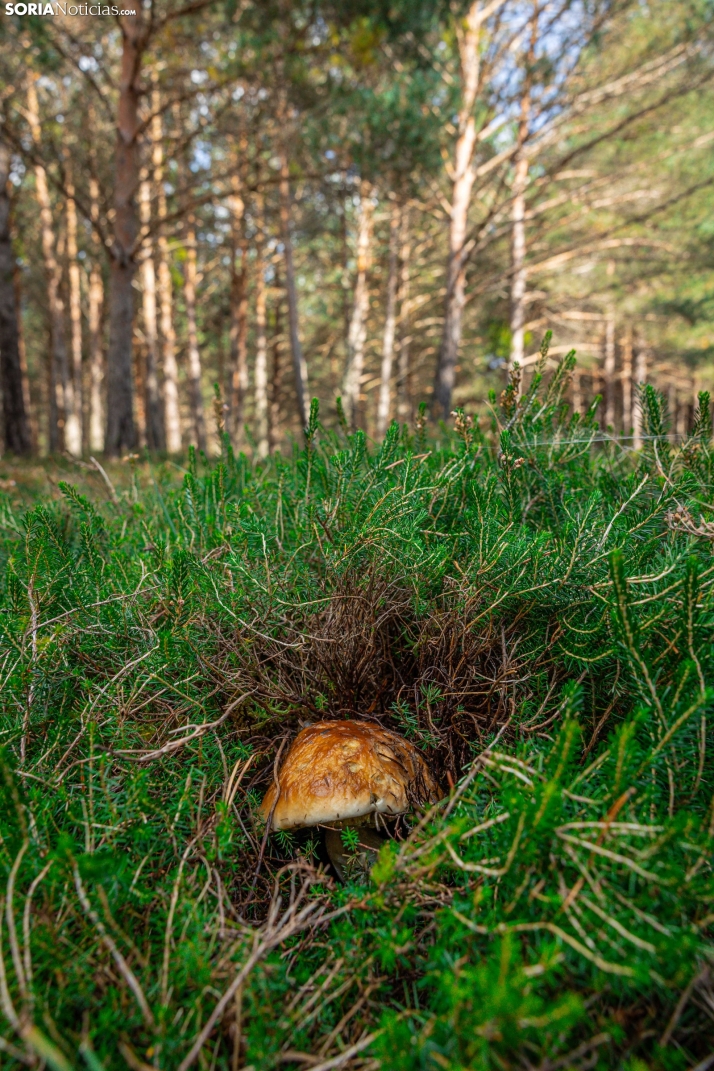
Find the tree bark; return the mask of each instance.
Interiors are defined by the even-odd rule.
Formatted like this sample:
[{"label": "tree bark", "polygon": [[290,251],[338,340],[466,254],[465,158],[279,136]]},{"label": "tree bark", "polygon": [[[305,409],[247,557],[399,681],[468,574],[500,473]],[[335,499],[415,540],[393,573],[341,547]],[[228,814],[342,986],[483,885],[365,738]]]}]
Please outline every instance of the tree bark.
[{"label": "tree bark", "polygon": [[[104,298],[104,288],[101,267],[101,244],[98,237],[94,232],[92,258],[89,272],[88,295],[89,362],[89,443],[91,451],[100,452],[104,450],[104,409],[102,401],[102,392],[104,376],[104,367],[102,337],[102,309]],[[99,215],[99,185],[93,174],[90,179],[90,209],[92,222],[97,222]]]},{"label": "tree bark", "polygon": [[605,395],[605,426],[614,428],[615,422],[615,369],[616,357],[614,312],[610,309],[606,315],[604,346],[604,363],[603,368]]},{"label": "tree bark", "polygon": [[[67,383],[67,354],[65,340],[64,305],[61,294],[61,269],[55,254],[55,233],[46,173],[43,165],[37,164],[35,168],[35,181],[37,198],[40,211],[41,243],[47,284],[47,298],[50,338],[48,357],[48,376],[49,414],[48,443],[50,452],[55,452],[64,448],[65,394]],[[40,146],[41,134],[38,103],[34,73],[29,74],[27,92],[27,116],[34,144]]]},{"label": "tree bark", "polygon": [[401,216],[400,206],[396,202],[393,206],[390,221],[389,261],[388,272],[386,310],[382,360],[380,393],[377,418],[377,436],[383,438],[388,425],[391,408],[391,384],[396,325],[397,294],[399,265],[399,247]]},{"label": "tree bark", "polygon": [[267,350],[267,321],[264,253],[265,241],[265,216],[263,195],[260,191],[256,197],[257,221],[257,232],[255,241],[256,251],[256,350],[255,373],[255,414],[257,451],[258,457],[265,457],[269,451],[269,412]]},{"label": "tree bark", "polygon": [[114,212],[114,242],[111,252],[109,314],[109,341],[107,361],[107,429],[105,447],[107,454],[114,455],[125,449],[133,449],[136,444],[136,431],[133,408],[132,358],[133,344],[133,280],[135,268],[135,247],[138,231],[136,197],[139,181],[139,106],[141,65],[147,34],[141,14],[121,17],[122,51],[115,159]]},{"label": "tree bark", "polygon": [[[145,404],[147,445],[150,451],[163,451],[166,446],[163,425],[158,373],[158,342],[156,292],[156,279],[153,241],[146,239],[142,250],[141,261],[143,318],[146,349]],[[151,185],[148,174],[144,172],[140,185],[140,207],[142,228],[149,228],[151,221]]]},{"label": "tree bark", "polygon": [[21,356],[19,319],[20,313],[15,283],[15,258],[12,246],[11,225],[11,202],[9,177],[11,157],[10,149],[0,140],[0,386],[2,390],[3,410],[4,449],[20,456],[28,456],[32,451],[32,440]]},{"label": "tree bark", "polygon": [[400,267],[399,290],[400,304],[397,391],[397,416],[400,423],[410,423],[412,418],[412,395],[410,353],[410,296],[411,250],[410,219],[409,207],[405,205],[403,209],[400,232]]},{"label": "tree bark", "polygon": [[196,240],[195,217],[192,211],[186,216],[186,257],[184,277],[184,294],[186,309],[188,341],[188,356],[187,365],[190,403],[194,437],[198,450],[205,451],[206,445],[205,419],[202,392],[202,371],[198,340],[196,315],[197,251]]},{"label": "tree bark", "polygon": [[66,211],[67,235],[67,257],[69,285],[70,343],[71,362],[67,382],[65,401],[66,410],[65,425],[65,445],[68,453],[79,458],[82,453],[82,337],[80,271],[78,259],[77,236],[77,214],[72,173],[71,160],[67,152],[65,165],[67,190]]},{"label": "tree bark", "polygon": [[182,444],[175,331],[173,319],[173,301],[168,242],[165,231],[167,211],[166,195],[164,186],[163,141],[163,126],[160,113],[161,101],[159,89],[155,87],[152,94],[152,109],[153,113],[151,130],[153,175],[156,196],[159,227],[157,239],[158,265],[157,281],[158,285],[159,319],[164,395],[164,422],[167,453],[180,454]]},{"label": "tree bark", "polygon": [[464,249],[471,196],[474,179],[473,157],[476,143],[476,127],[473,112],[479,84],[480,65],[479,58],[479,41],[482,16],[480,0],[474,0],[458,33],[461,74],[461,102],[454,162],[451,172],[452,190],[444,317],[444,324],[434,389],[435,404],[440,416],[447,419],[451,411],[451,403],[462,330],[462,317],[464,301],[466,257]]},{"label": "tree bark", "polygon": [[370,264],[373,212],[372,186],[367,180],[362,180],[360,187],[360,199],[357,240],[357,261],[352,313],[348,335],[348,358],[343,383],[343,404],[346,418],[350,427],[354,428],[358,425],[360,414],[360,403],[366,339],[367,318],[369,310],[369,292],[367,275]]},{"label": "tree bark", "polygon": [[286,290],[288,301],[288,312],[290,340],[299,417],[303,428],[307,427],[308,415],[307,405],[308,377],[307,366],[302,349],[299,336],[299,318],[293,256],[291,229],[291,195],[289,179],[289,167],[286,153],[283,149],[281,160],[280,185],[280,215],[286,277]]},{"label": "tree bark", "polygon": [[[230,412],[232,441],[237,449],[243,445],[244,437],[245,402],[248,388],[247,345],[247,319],[248,309],[247,286],[247,264],[248,246],[245,228],[245,204],[242,196],[240,175],[235,169],[232,174],[231,219],[231,296],[230,307],[229,354],[231,374]],[[241,152],[246,148],[242,143]],[[236,263],[239,255],[240,266]]]}]

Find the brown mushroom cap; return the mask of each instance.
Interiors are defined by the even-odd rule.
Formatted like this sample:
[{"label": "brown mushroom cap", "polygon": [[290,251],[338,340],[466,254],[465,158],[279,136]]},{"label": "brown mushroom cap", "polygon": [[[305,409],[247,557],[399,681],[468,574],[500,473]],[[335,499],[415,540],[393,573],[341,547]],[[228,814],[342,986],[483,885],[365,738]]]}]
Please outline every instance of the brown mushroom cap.
[{"label": "brown mushroom cap", "polygon": [[343,720],[322,722],[302,729],[291,746],[278,775],[279,793],[276,804],[276,784],[271,784],[260,808],[266,822],[272,813],[271,828],[275,830],[298,828],[349,819],[357,819],[373,813],[396,815],[404,813],[414,804],[435,803],[442,795],[419,751],[408,741],[372,722]]}]

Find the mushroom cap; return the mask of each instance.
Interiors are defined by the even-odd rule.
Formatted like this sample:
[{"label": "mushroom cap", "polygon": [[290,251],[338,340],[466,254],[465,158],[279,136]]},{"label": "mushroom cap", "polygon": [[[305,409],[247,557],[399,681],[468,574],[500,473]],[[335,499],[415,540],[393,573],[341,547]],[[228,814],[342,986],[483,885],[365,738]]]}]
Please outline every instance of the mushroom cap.
[{"label": "mushroom cap", "polygon": [[302,729],[291,746],[278,775],[279,791],[277,802],[275,781],[268,790],[261,805],[261,813],[266,822],[272,814],[271,828],[275,830],[298,828],[362,817],[374,813],[393,815],[405,813],[413,804],[435,803],[442,795],[419,751],[408,741],[370,721],[339,720],[321,722]]}]

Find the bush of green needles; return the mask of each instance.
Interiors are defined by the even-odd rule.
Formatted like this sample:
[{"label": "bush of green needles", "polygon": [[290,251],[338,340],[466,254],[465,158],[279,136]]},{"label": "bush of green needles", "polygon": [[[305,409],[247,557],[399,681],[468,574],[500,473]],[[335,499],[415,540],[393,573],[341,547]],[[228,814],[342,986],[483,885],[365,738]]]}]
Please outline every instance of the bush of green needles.
[{"label": "bush of green needles", "polygon": [[[304,445],[257,464],[225,447],[219,461],[191,456],[181,485],[144,463],[135,463],[130,489],[86,496],[70,481],[23,513],[1,502],[0,1062],[8,1067],[333,1069],[682,1068],[714,1067],[713,901],[714,472],[708,395],[701,395],[693,432],[684,444],[670,443],[665,401],[649,386],[639,396],[646,427],[641,451],[601,434],[594,411],[573,416],[563,399],[574,358],[568,357],[546,383],[543,360],[528,391],[520,395],[516,378],[478,421],[457,410],[453,427],[430,433],[421,414],[414,432],[393,424],[379,448],[360,433],[325,432],[314,403]],[[373,717],[419,746],[446,793],[440,805],[400,823],[365,883],[339,884],[325,867],[318,830],[266,837],[256,812],[280,750],[303,724],[327,717]]]}]

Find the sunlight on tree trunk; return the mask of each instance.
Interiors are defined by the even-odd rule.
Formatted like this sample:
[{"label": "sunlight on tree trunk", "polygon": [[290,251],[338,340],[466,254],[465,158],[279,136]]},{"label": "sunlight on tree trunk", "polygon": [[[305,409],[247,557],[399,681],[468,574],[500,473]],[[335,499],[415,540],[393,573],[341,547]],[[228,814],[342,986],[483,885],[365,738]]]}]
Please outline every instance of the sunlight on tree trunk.
[{"label": "sunlight on tree trunk", "polygon": [[[104,449],[104,408],[102,400],[102,391],[104,376],[104,360],[101,324],[104,292],[100,258],[101,254],[101,243],[95,231],[92,240],[93,245],[91,262],[89,272],[88,295],[89,359],[89,443],[91,451],[100,452]],[[90,176],[90,209],[92,222],[96,224],[99,217],[99,187],[95,176]]]},{"label": "sunlight on tree trunk", "polygon": [[265,239],[265,215],[263,194],[259,191],[256,197],[257,230],[255,239],[256,257],[255,267],[256,281],[256,351],[254,388],[255,392],[255,431],[258,457],[265,457],[269,451],[269,428],[268,424],[269,412],[268,385],[266,291],[264,255]]},{"label": "sunlight on tree trunk", "polygon": [[604,345],[604,361],[603,366],[605,397],[605,428],[614,428],[615,424],[615,368],[616,358],[615,335],[615,323],[613,310],[609,309],[606,315]]},{"label": "sunlight on tree trunk", "polygon": [[400,205],[396,201],[392,207],[390,222],[389,258],[386,309],[381,375],[380,393],[377,420],[377,436],[381,438],[385,434],[389,421],[391,405],[391,382],[396,326],[396,316],[399,261],[399,247],[401,212]]},{"label": "sunlight on tree trunk", "polygon": [[[241,189],[242,183],[237,169],[238,165],[235,161],[231,180],[232,193],[230,199],[231,221],[231,279],[230,302],[230,376],[231,388],[229,408],[232,440],[236,448],[241,448],[244,440],[245,403],[248,388],[247,347],[247,323],[248,309],[247,286],[247,268],[248,246],[245,223],[245,205]],[[240,147],[241,157],[246,147],[243,140]],[[239,256],[240,266],[236,263]]]},{"label": "sunlight on tree trunk", "polygon": [[[641,337],[636,340],[634,378],[639,389],[647,382],[647,357],[645,340]],[[642,435],[643,431],[642,410],[639,396],[635,402],[632,417],[632,425],[633,445],[635,449],[641,449],[643,444]]]},{"label": "sunlight on tree trunk", "polygon": [[511,288],[511,306],[510,319],[511,341],[509,364],[511,369],[517,363],[522,367],[525,355],[524,346],[526,279],[525,259],[526,253],[525,222],[525,194],[528,172],[528,160],[521,152],[516,161],[513,185],[511,264],[512,269]]},{"label": "sunlight on tree trunk", "polygon": [[164,423],[167,453],[176,455],[181,452],[182,445],[175,332],[173,320],[172,286],[165,221],[167,216],[166,193],[164,185],[163,146],[163,126],[160,112],[161,98],[158,88],[154,88],[152,95],[152,116],[151,131],[153,176],[157,205],[157,214],[159,226],[157,238],[158,267],[157,278],[160,336],[164,393]]},{"label": "sunlight on tree trunk", "polygon": [[571,400],[573,412],[578,415],[582,415],[582,397],[581,376],[576,366],[572,377]]},{"label": "sunlight on tree trunk", "polygon": [[202,392],[202,372],[198,341],[196,317],[197,253],[196,240],[195,217],[192,211],[186,216],[186,258],[184,270],[184,294],[186,309],[188,341],[188,355],[187,366],[189,386],[189,393],[194,440],[199,450],[206,451],[206,437],[204,411]]},{"label": "sunlight on tree trunk", "polygon": [[12,244],[11,223],[10,169],[11,155],[7,145],[0,140],[0,388],[2,392],[3,408],[4,448],[19,456],[28,455],[32,452],[32,439],[21,355],[20,330],[20,311],[15,282],[15,257]]},{"label": "sunlight on tree trunk", "polygon": [[71,344],[71,364],[68,375],[66,397],[65,442],[67,451],[74,456],[80,457],[82,453],[82,335],[80,273],[77,244],[77,214],[72,177],[71,161],[68,154],[65,159],[67,192],[66,209],[67,237],[67,256],[69,283],[70,338]]},{"label": "sunlight on tree trunk", "polygon": [[400,263],[399,296],[400,300],[397,393],[397,417],[400,423],[410,422],[412,415],[412,400],[410,354],[410,296],[411,242],[409,205],[403,207],[400,231]]},{"label": "sunlight on tree trunk", "polygon": [[356,259],[356,276],[353,301],[353,306],[348,335],[348,358],[342,387],[344,411],[350,428],[355,428],[360,420],[360,403],[364,363],[368,312],[369,308],[369,291],[367,275],[370,265],[373,211],[374,207],[372,186],[368,180],[361,180],[360,189]]},{"label": "sunlight on tree trunk", "polygon": [[[47,287],[47,301],[50,335],[48,391],[49,397],[49,418],[48,441],[50,453],[64,448],[65,394],[68,380],[67,355],[65,340],[64,304],[61,295],[61,269],[55,254],[55,238],[53,218],[45,168],[38,163],[35,167],[36,194],[40,212],[41,240]],[[37,148],[41,143],[41,132],[38,103],[34,72],[28,75],[27,98],[27,116],[34,144]]]},{"label": "sunlight on tree trunk", "polygon": [[274,325],[272,344],[272,350],[273,356],[270,395],[269,442],[269,450],[271,454],[279,450],[281,435],[281,412],[280,408],[282,385],[282,345],[283,341],[281,308],[282,294],[279,267],[276,262],[274,285],[275,298]]},{"label": "sunlight on tree trunk", "polygon": [[[156,295],[156,278],[154,260],[154,248],[152,239],[148,236],[144,241],[141,258],[142,298],[144,333],[146,348],[146,371],[145,394],[146,429],[147,446],[152,451],[161,451],[165,449],[158,371],[158,341]],[[147,171],[142,174],[139,195],[142,230],[147,231],[151,224],[151,185]]]},{"label": "sunlight on tree trunk", "polygon": [[288,160],[284,148],[281,157],[280,184],[280,215],[287,289],[289,330],[299,417],[303,428],[307,426],[308,413],[307,408],[308,376],[307,364],[302,349],[299,336],[299,320],[296,285],[294,269],[291,229],[291,198]]}]

